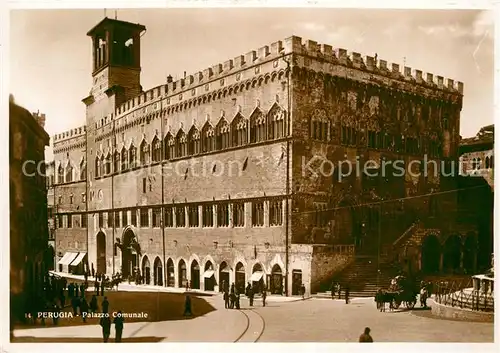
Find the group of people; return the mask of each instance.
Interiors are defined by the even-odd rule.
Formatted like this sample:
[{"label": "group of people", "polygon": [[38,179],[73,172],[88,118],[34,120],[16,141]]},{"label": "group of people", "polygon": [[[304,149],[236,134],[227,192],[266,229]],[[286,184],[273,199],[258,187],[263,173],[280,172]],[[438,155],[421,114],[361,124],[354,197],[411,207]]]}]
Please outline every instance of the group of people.
[{"label": "group of people", "polygon": [[[334,281],[331,286],[330,288],[331,294],[331,298],[335,300],[336,295],[338,295],[338,299],[341,299],[342,293],[342,287],[340,283]],[[348,304],[350,300],[350,288],[348,283],[344,284],[344,291],[345,303]]]},{"label": "group of people", "polygon": [[[240,309],[240,294],[234,283],[232,283],[230,289],[224,280],[222,284],[223,292],[223,297],[225,304],[225,309]],[[253,306],[254,299],[256,294],[260,292],[264,308],[266,305],[266,300],[267,294],[265,289],[259,290],[259,287],[254,286],[249,282],[245,290],[245,294],[249,300],[249,306]]]}]

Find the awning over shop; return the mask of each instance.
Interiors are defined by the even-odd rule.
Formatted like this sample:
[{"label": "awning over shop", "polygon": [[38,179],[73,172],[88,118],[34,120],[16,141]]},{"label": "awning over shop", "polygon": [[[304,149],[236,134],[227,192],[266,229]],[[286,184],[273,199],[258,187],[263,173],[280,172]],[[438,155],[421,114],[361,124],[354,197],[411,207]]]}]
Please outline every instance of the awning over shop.
[{"label": "awning over shop", "polygon": [[212,270],[208,270],[204,272],[203,277],[206,278],[212,278],[210,277],[214,276],[214,271]]},{"label": "awning over shop", "polygon": [[59,260],[58,264],[63,265],[69,265],[78,255],[78,253],[74,252],[66,252],[63,257]]},{"label": "awning over shop", "polygon": [[263,277],[264,273],[265,272],[259,271],[257,271],[253,273],[251,277],[251,281],[256,282],[257,282]]},{"label": "awning over shop", "polygon": [[78,266],[84,258],[86,255],[86,253],[84,252],[80,252],[76,258],[70,263],[70,266]]}]

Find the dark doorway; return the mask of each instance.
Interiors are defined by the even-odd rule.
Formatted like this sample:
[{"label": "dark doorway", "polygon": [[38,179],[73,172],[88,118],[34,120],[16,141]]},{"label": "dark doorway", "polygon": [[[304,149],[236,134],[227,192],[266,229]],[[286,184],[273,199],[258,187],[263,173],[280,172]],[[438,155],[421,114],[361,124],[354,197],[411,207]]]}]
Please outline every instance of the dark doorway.
[{"label": "dark doorway", "polygon": [[440,269],[441,246],[438,239],[435,235],[428,235],[424,240],[422,244],[422,248],[421,269],[424,274],[434,274],[439,273]]},{"label": "dark doorway", "polygon": [[187,279],[187,267],[185,261],[181,259],[179,262],[178,282],[180,284],[178,284],[180,288],[184,288],[186,287]]},{"label": "dark doorway", "polygon": [[151,280],[151,277],[150,262],[147,256],[144,256],[142,262],[142,274],[144,278],[143,279],[145,284],[150,284]]},{"label": "dark doorway", "polygon": [[200,268],[198,263],[196,260],[193,260],[192,264],[191,262],[191,288],[194,289],[200,289]]},{"label": "dark doorway", "polygon": [[215,274],[214,270],[213,265],[210,261],[207,261],[205,265],[205,269],[203,277],[204,277],[204,290],[209,291],[213,291],[215,287],[216,282],[215,278]]},{"label": "dark doorway", "polygon": [[104,274],[106,273],[106,240],[105,235],[102,231],[97,234],[96,240],[97,246],[97,267],[96,271],[99,273]]},{"label": "dark doorway", "polygon": [[54,270],[55,256],[55,251],[53,246],[51,245],[49,245],[47,249],[45,262],[47,265],[49,271],[52,270]]},{"label": "dark doorway", "polygon": [[242,263],[240,262],[236,265],[235,280],[235,287],[238,291],[240,293],[245,293],[246,280],[245,269]]},{"label": "dark doorway", "polygon": [[123,236],[122,247],[121,246],[122,258],[122,273],[124,278],[128,278],[130,276],[134,276],[136,270],[138,265],[138,261],[137,258],[140,251],[138,242],[134,233],[131,229],[128,229]]},{"label": "dark doorway", "polygon": [[283,280],[282,271],[279,265],[277,264],[273,266],[270,279],[270,288],[271,294],[277,294],[282,295],[283,293]]},{"label": "dark doorway", "polygon": [[461,256],[462,246],[460,236],[454,235],[449,237],[446,241],[444,246],[443,257],[443,269],[448,273],[459,273],[461,266]]},{"label": "dark doorway", "polygon": [[167,261],[167,286],[170,287],[174,287],[175,285],[175,278],[174,265],[173,260],[169,258]]},{"label": "dark doorway", "polygon": [[230,281],[230,271],[229,267],[225,261],[220,264],[219,271],[219,281],[220,285],[219,290],[221,292],[225,291],[229,291]]},{"label": "dark doorway", "polygon": [[159,257],[156,257],[154,263],[154,284],[156,285],[163,286],[163,269],[161,261]]},{"label": "dark doorway", "polygon": [[300,289],[302,285],[302,271],[300,270],[293,270],[292,273],[292,295],[299,295],[300,293]]}]

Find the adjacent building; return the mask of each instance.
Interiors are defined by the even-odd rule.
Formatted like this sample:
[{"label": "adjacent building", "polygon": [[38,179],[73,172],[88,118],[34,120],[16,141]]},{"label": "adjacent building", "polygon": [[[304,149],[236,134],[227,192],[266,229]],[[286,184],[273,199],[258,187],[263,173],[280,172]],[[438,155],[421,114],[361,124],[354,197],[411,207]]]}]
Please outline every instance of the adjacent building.
[{"label": "adjacent building", "polygon": [[494,125],[487,125],[489,126],[482,127],[478,133],[473,137],[461,139],[460,144],[460,161],[462,168],[462,175],[479,176],[485,178],[492,188],[494,188]]},{"label": "adjacent building", "polygon": [[[422,256],[422,243],[429,233],[444,245],[452,234],[463,243],[468,236],[476,242],[478,232],[456,228],[457,193],[439,193],[455,187],[455,179],[441,178],[443,168],[458,160],[460,115],[464,84],[382,60],[292,36],[174,81],[170,76],[166,83],[145,92],[140,84],[141,62],[141,37],[146,29],[143,25],[105,18],[87,33],[92,42],[93,86],[83,101],[87,108],[86,125],[55,135],[52,190],[57,270],[77,271],[79,267],[107,273],[121,272],[126,276],[139,269],[149,284],[183,287],[190,281],[191,287],[217,291],[223,282],[244,286],[249,280],[266,287],[273,293],[297,294],[302,282],[310,292],[354,260],[354,253],[374,256],[385,246],[415,238],[418,248],[415,263],[418,272],[426,267],[438,271],[444,267],[460,267],[464,249],[453,250],[443,263],[441,250]],[[348,174],[347,165],[337,168],[339,162],[351,161],[354,171]],[[369,168],[356,170],[356,163],[362,166],[368,161]],[[447,220],[443,230],[435,219]]]},{"label": "adjacent building", "polygon": [[43,291],[43,285],[49,264],[52,260],[53,255],[48,252],[47,246],[48,238],[47,215],[47,193],[45,179],[45,161],[44,150],[49,142],[49,137],[40,121],[28,111],[14,103],[12,96],[9,105],[9,148],[10,156],[9,171],[10,193],[10,286],[11,324],[15,321],[23,318],[27,301],[40,296]]}]

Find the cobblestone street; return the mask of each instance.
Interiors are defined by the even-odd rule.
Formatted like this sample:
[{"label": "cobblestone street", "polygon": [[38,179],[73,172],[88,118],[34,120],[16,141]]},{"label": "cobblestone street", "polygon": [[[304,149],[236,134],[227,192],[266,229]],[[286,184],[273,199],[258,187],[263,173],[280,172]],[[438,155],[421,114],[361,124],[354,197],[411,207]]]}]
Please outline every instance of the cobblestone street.
[{"label": "cobblestone street", "polygon": [[360,335],[366,325],[372,329],[372,336],[375,342],[494,342],[494,323],[483,323],[452,321],[430,317],[430,312],[415,311],[389,312],[381,313],[376,310],[373,299],[355,299],[348,305],[341,301],[335,300],[312,299],[301,302],[283,303],[271,303],[264,308],[260,307],[254,308],[265,319],[265,329],[259,342],[310,342],[314,341],[325,342],[357,342]]}]

